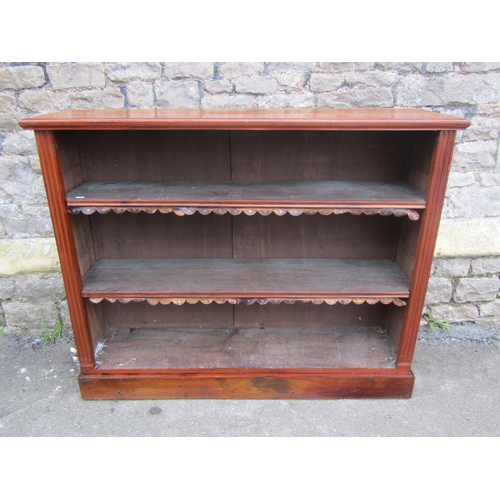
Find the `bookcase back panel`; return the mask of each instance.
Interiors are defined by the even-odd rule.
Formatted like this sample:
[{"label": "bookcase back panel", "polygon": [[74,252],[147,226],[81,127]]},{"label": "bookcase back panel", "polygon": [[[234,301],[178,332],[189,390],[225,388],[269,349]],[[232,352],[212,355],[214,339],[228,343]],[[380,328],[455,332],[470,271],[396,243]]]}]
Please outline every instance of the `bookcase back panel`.
[{"label": "bookcase back panel", "polygon": [[106,318],[99,323],[95,322],[103,336],[107,328],[129,328],[174,326],[205,327],[255,327],[278,326],[352,326],[384,328],[388,306],[381,304],[370,305],[364,304],[333,305],[304,303],[265,305],[227,304],[207,304],[159,305],[151,305],[147,302],[113,303],[104,301],[97,304],[87,301],[88,308],[95,317]]},{"label": "bookcase back panel", "polygon": [[113,258],[270,258],[316,258],[395,259],[401,219],[391,216],[384,217],[376,216],[350,215],[326,216],[316,215],[299,217],[270,215],[236,216],[211,214],[207,215],[196,214],[182,217],[172,214],[133,214],[127,213],[119,214],[109,213],[105,215],[95,214],[90,216],[78,215],[73,216],[76,220],[87,217],[90,221],[97,260]]},{"label": "bookcase back panel", "polygon": [[316,215],[296,217],[288,214],[284,216],[266,216],[255,215],[250,217],[235,217],[233,221],[233,254],[235,258],[314,258],[395,259],[400,219],[392,216],[387,217],[343,214],[328,216]]},{"label": "bookcase back panel", "polygon": [[407,152],[401,145],[406,136],[392,132],[353,132],[331,131],[232,131],[232,158],[233,180],[244,181],[330,180],[394,181],[403,179],[404,166],[407,162]]},{"label": "bookcase back panel", "polygon": [[[148,214],[144,213],[134,214],[127,213],[121,214],[109,213],[104,215],[96,214],[90,216],[94,244],[97,259],[152,258],[232,258],[231,215],[220,216],[213,214],[204,216],[199,214],[181,217],[173,214]],[[84,215],[76,215],[75,217],[89,217]]]},{"label": "bookcase back panel", "polygon": [[297,302],[293,304],[278,304],[270,306],[256,304],[250,305],[240,305],[234,306],[234,327],[293,326],[347,326],[378,327],[382,328],[385,320],[386,306],[379,304],[372,305],[364,304],[359,305],[353,304],[343,305],[339,304],[333,305],[323,304],[301,303]]},{"label": "bookcase back panel", "polygon": [[126,327],[130,328],[176,326],[209,327],[233,327],[233,306],[229,304],[185,304],[180,306],[174,305],[151,305],[146,302],[132,302],[127,304],[104,302],[104,308],[109,327]]},{"label": "bookcase back panel", "polygon": [[431,157],[437,134],[433,132],[335,131],[211,131],[207,130],[189,131],[137,131],[57,131],[56,136],[67,192],[84,182],[111,181],[274,181],[339,180],[390,181],[404,180],[425,192]]},{"label": "bookcase back panel", "polygon": [[[64,134],[63,148],[74,152],[75,142],[79,153],[78,158],[81,168],[83,182],[104,181],[177,181],[187,180],[208,181],[230,181],[230,131],[78,131]],[[75,154],[62,154],[64,163],[75,160]]]}]

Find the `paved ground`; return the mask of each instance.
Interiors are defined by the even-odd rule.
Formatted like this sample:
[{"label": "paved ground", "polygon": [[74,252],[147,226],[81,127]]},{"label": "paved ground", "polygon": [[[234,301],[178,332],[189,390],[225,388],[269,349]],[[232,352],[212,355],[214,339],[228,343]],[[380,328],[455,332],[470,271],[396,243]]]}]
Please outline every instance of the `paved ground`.
[{"label": "paved ground", "polygon": [[424,333],[418,343],[414,364],[416,382],[413,397],[408,400],[257,401],[179,400],[131,401],[84,401],[80,398],[77,380],[78,366],[73,357],[73,339],[67,338],[44,347],[39,342],[24,338],[0,337],[0,436],[500,436],[500,343],[494,339],[500,337],[495,332],[464,326],[441,334]]}]

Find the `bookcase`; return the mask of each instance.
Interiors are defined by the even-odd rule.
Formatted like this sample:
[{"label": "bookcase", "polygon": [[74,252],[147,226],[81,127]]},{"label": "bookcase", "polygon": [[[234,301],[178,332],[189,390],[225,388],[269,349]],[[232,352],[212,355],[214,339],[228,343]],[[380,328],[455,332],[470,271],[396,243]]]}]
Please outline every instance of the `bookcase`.
[{"label": "bookcase", "polygon": [[411,365],[422,313],[456,133],[470,124],[467,120],[423,110],[400,109],[214,110],[131,110],[67,111],[25,119],[20,125],[35,132],[81,368],[79,383],[83,399],[213,398],[304,398],[411,397],[414,381]]}]

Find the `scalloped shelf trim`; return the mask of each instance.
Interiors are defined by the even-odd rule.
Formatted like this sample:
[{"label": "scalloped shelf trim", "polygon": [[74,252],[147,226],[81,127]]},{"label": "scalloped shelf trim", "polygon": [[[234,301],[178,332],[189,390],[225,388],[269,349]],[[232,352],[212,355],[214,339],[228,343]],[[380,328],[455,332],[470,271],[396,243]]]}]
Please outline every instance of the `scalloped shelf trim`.
[{"label": "scalloped shelf trim", "polygon": [[306,299],[284,298],[144,298],[127,298],[105,297],[92,297],[88,299],[93,303],[97,304],[104,300],[113,303],[118,302],[122,303],[139,302],[147,301],[151,305],[155,305],[159,304],[166,305],[172,304],[177,305],[202,303],[206,305],[214,303],[219,304],[229,303],[234,305],[239,304],[251,305],[256,303],[261,305],[270,304],[294,304],[295,302],[306,303],[335,305],[336,304],[347,305],[352,303],[360,305],[365,303],[371,305],[379,303],[386,304],[394,304],[397,306],[405,306],[406,302],[398,298],[393,297],[355,298],[316,298]]},{"label": "scalloped shelf trim", "polygon": [[100,214],[105,214],[111,211],[118,214],[128,212],[136,214],[142,212],[152,214],[157,212],[164,213],[173,213],[178,216],[191,215],[197,212],[203,215],[207,215],[211,213],[222,215],[228,213],[232,215],[239,215],[243,213],[250,216],[257,213],[264,216],[267,216],[273,213],[279,216],[282,216],[288,213],[293,216],[318,214],[327,216],[333,214],[338,215],[342,214],[363,215],[375,215],[388,216],[393,215],[397,217],[408,216],[410,220],[415,221],[419,219],[419,213],[415,210],[400,208],[344,208],[332,209],[320,208],[312,209],[306,208],[302,209],[286,208],[246,208],[224,207],[214,208],[192,207],[153,207],[119,206],[107,207],[73,206],[68,208],[69,213],[74,214],[83,213],[81,214],[90,215],[96,212]]}]

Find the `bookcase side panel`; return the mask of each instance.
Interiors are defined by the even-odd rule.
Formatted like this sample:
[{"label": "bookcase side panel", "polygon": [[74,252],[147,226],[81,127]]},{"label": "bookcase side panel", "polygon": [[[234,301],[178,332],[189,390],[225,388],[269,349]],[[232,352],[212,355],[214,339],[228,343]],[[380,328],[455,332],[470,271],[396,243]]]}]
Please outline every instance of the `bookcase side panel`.
[{"label": "bookcase side panel", "polygon": [[398,366],[411,366],[420,324],[435,248],[449,172],[456,135],[456,131],[441,131],[433,153],[429,178],[426,193],[426,200],[427,204],[421,219],[421,225],[416,246],[415,259],[411,277],[410,294],[402,328],[402,334],[398,358]]},{"label": "bookcase side panel", "polygon": [[58,251],[72,325],[82,371],[92,371],[94,366],[94,355],[85,301],[81,296],[82,284],[76,245],[72,228],[71,219],[66,208],[64,179],[59,159],[53,132],[47,131],[37,131],[35,134],[42,170]]}]

